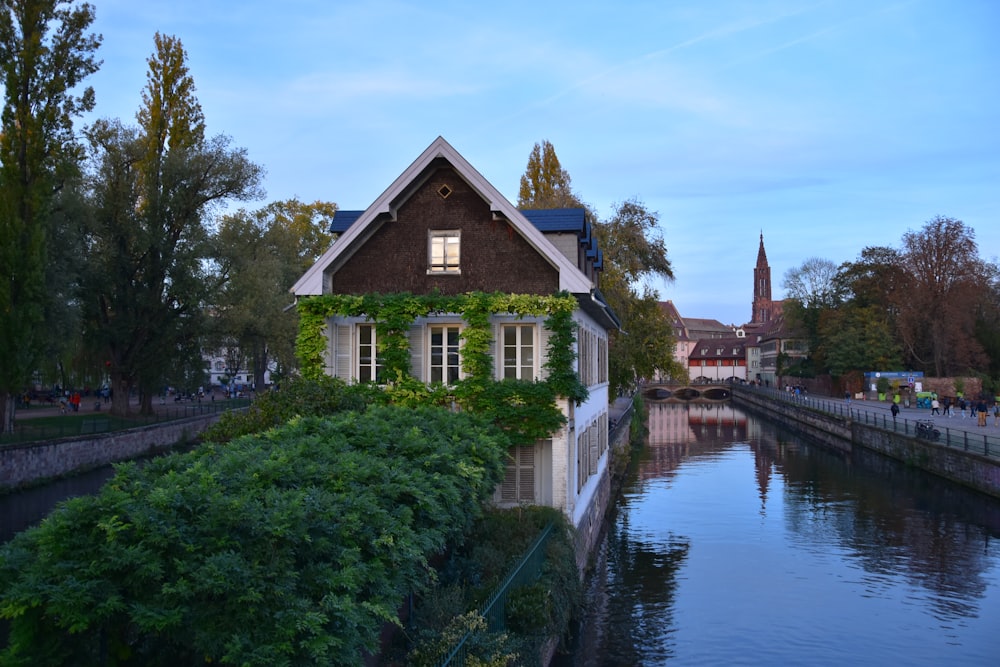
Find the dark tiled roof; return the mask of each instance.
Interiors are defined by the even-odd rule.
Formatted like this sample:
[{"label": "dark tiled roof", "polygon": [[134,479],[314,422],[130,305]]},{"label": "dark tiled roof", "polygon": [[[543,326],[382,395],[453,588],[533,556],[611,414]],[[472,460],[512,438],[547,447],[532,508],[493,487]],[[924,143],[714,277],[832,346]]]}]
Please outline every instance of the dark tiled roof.
[{"label": "dark tiled roof", "polygon": [[581,208],[563,208],[559,209],[529,209],[519,211],[538,229],[544,233],[557,233],[562,232],[578,234],[581,238],[585,238],[588,231],[585,219],[585,210]]},{"label": "dark tiled roof", "polygon": [[726,358],[737,359],[744,358],[747,343],[745,338],[724,338],[720,339],[704,339],[698,340],[691,352],[689,358],[692,359],[713,359]]},{"label": "dark tiled roof", "polygon": [[363,210],[337,210],[335,213],[329,229],[329,233],[339,235],[345,233],[347,230],[364,212]]}]

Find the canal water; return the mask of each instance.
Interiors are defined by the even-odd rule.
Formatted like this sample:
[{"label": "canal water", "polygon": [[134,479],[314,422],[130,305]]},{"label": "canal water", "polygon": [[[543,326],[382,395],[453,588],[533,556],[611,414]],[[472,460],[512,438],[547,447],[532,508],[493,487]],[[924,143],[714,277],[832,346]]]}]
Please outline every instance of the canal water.
[{"label": "canal water", "polygon": [[1000,665],[1000,502],[872,454],[838,455],[728,405],[651,403],[649,441],[637,457],[615,505],[588,584],[586,610],[572,654],[558,657],[560,667],[663,665]]},{"label": "canal water", "polygon": [[57,503],[67,498],[94,493],[110,478],[114,471],[113,466],[103,466],[97,469],[69,477],[52,481],[42,485],[0,495],[0,543],[8,541],[17,533],[38,523],[48,515]]}]

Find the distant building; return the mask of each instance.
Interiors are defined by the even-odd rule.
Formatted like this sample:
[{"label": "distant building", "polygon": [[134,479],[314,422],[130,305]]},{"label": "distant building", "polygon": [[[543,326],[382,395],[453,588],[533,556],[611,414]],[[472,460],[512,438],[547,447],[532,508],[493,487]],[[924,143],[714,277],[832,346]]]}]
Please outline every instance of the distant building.
[{"label": "distant building", "polygon": [[670,322],[676,340],[675,357],[677,362],[688,369],[691,381],[743,381],[776,384],[779,372],[808,355],[808,348],[802,337],[790,329],[783,313],[784,301],[772,299],[771,273],[761,232],[755,268],[753,270],[753,295],[751,320],[741,326],[725,325],[715,319],[683,318],[671,300],[659,303]]},{"label": "distant building", "polygon": [[746,337],[731,335],[727,338],[707,339],[699,340],[690,354],[688,362],[689,377],[693,383],[723,382],[745,382],[747,378],[747,366]]},{"label": "distant building", "polygon": [[691,354],[701,340],[714,340],[734,337],[734,327],[725,325],[718,320],[699,318],[682,318],[673,301],[667,300],[659,304],[661,309],[670,323],[676,343],[674,354],[675,361],[682,367],[688,368]]}]

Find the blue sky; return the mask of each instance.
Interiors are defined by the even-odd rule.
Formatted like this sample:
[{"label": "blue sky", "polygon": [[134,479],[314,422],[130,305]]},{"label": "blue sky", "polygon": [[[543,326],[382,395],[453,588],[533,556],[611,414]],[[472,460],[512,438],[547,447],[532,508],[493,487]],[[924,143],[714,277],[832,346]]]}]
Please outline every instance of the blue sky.
[{"label": "blue sky", "polygon": [[176,36],[184,43],[210,134],[224,133],[267,170],[267,200],[333,201],[344,209],[364,209],[440,134],[513,202],[532,147],[545,139],[552,143],[578,194],[604,218],[617,202],[635,197],[657,213],[677,279],[672,283],[654,282],[663,299],[672,299],[683,315],[739,324],[749,319],[758,238],[763,233],[777,298],[785,271],[814,256],[838,263],[856,259],[864,246],[900,246],[902,236],[939,214],[959,219],[975,230],[982,258],[995,261],[1000,248],[1000,3],[992,0],[681,0],[476,3],[455,1],[92,0],[103,39],[101,71],[88,81],[97,90],[97,116],[134,120],[156,31]]}]

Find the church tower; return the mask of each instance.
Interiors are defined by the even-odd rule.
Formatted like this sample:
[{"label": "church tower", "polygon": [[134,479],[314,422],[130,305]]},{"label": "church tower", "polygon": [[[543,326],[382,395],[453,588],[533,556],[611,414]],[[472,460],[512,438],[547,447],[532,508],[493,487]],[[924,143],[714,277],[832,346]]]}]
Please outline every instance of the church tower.
[{"label": "church tower", "polygon": [[770,268],[768,264],[763,241],[763,234],[761,234],[756,266],[754,270],[754,285],[751,323],[764,323],[770,321],[773,315],[773,303],[771,297],[771,279]]}]

